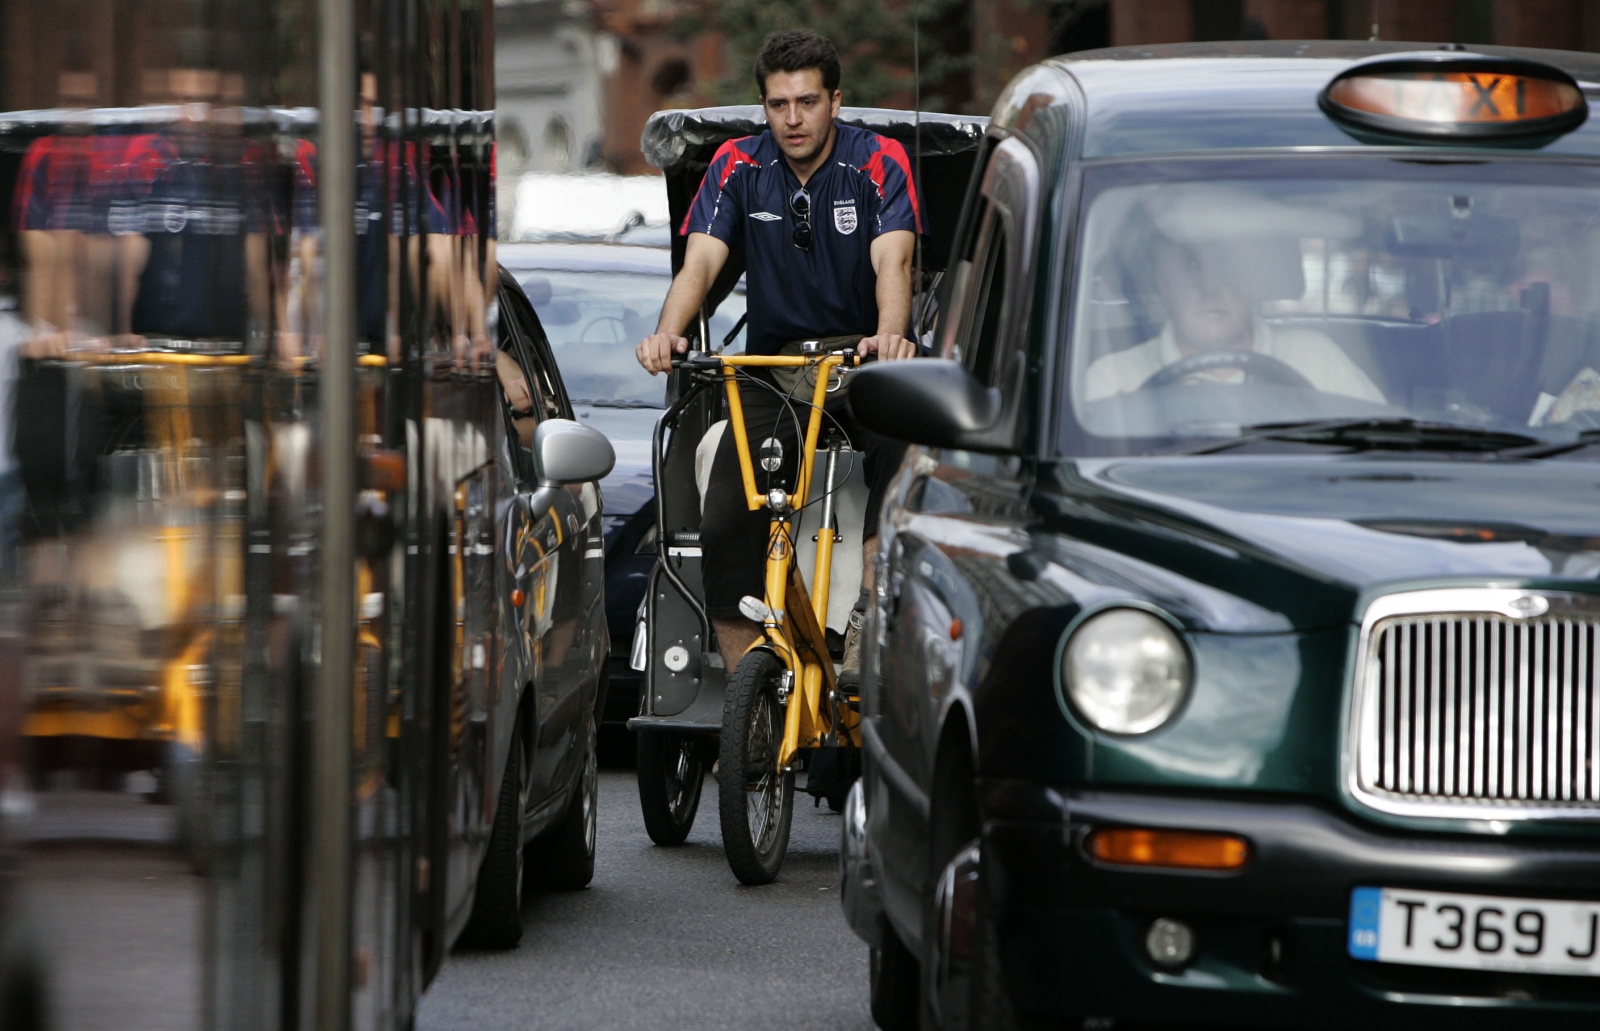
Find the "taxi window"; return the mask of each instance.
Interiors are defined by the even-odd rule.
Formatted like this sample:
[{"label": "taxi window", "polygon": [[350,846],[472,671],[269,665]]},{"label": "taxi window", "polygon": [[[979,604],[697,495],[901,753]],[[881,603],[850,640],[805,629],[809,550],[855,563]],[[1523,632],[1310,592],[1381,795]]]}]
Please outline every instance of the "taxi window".
[{"label": "taxi window", "polygon": [[1354,418],[1404,419],[1567,440],[1600,420],[1600,171],[1527,162],[1423,163],[1378,160],[1289,159],[1251,162],[1172,162],[1092,168],[1086,180],[1067,375],[1062,444],[1072,454],[1184,451],[1239,437],[1256,425]]},{"label": "taxi window", "polygon": [[1006,290],[1007,234],[1004,221],[992,206],[985,220],[978,256],[981,277],[976,287],[971,325],[969,366],[980,381],[991,384],[996,370],[996,358]]},{"label": "taxi window", "polygon": [[1028,280],[1031,274],[1031,251],[1042,193],[1037,159],[1024,143],[1008,138],[993,148],[979,185],[980,206],[973,215],[970,254],[957,264],[953,283],[951,316],[942,332],[941,353],[961,359],[981,383],[1001,388],[1009,411],[1014,412],[1019,385],[1022,327],[1026,325],[1027,313],[1017,299],[1015,285]]}]

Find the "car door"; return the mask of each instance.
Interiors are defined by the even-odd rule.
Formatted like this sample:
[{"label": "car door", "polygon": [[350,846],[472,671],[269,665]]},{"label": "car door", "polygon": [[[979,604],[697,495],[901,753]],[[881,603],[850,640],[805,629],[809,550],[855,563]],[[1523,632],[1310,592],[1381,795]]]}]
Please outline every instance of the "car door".
[{"label": "car door", "polygon": [[[874,829],[873,840],[885,855],[889,878],[886,900],[905,926],[917,926],[914,907],[935,874],[927,847],[934,768],[947,712],[983,677],[996,638],[1018,603],[1016,580],[1007,572],[1006,557],[1027,547],[1024,465],[1017,457],[918,448],[902,478],[903,492],[886,510],[890,528],[883,551],[881,697],[868,713],[892,772],[882,780],[893,804],[868,807],[875,820],[888,821]],[[982,383],[999,388],[1007,401],[1001,424],[1015,434],[1027,413],[1027,334],[1040,189],[1037,160],[1023,143],[1013,138],[996,145],[986,167],[966,237],[971,244],[955,268],[949,305],[938,330],[941,355],[961,360]]]},{"label": "car door", "polygon": [[585,556],[599,548],[590,542],[598,534],[600,502],[597,486],[589,482],[540,491],[536,456],[529,448],[534,421],[572,416],[538,318],[518,286],[505,275],[500,292],[500,316],[505,347],[515,358],[533,398],[530,414],[515,419],[512,439],[524,468],[509,533],[511,592],[524,603],[511,609],[526,678],[534,694],[533,775],[529,804],[537,820],[542,808],[558,804],[576,771],[587,731],[584,718],[593,702],[597,670],[595,621],[604,554],[593,561]]}]

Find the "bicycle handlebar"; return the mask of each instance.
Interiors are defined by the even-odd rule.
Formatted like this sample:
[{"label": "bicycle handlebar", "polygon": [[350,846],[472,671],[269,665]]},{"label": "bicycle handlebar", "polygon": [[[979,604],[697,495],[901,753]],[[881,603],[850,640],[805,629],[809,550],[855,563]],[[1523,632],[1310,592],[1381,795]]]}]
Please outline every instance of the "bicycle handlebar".
[{"label": "bicycle handlebar", "polygon": [[707,372],[720,372],[725,364],[745,368],[761,367],[778,368],[797,368],[820,363],[828,357],[837,356],[843,358],[840,364],[848,368],[857,367],[877,359],[877,354],[861,354],[852,348],[813,355],[748,355],[726,356],[716,353],[693,351],[682,357],[672,357],[671,368]]}]

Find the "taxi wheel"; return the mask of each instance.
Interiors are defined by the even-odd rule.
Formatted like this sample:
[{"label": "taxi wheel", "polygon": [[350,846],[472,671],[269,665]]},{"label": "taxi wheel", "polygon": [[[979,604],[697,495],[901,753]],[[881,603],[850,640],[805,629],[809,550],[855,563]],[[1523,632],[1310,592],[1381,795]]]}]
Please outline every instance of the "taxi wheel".
[{"label": "taxi wheel", "polygon": [[869,950],[869,987],[870,1011],[875,1024],[882,1031],[917,1031],[921,1026],[921,981],[920,964],[886,919],[881,919],[881,947]]},{"label": "taxi wheel", "polygon": [[587,721],[584,751],[581,761],[581,771],[573,798],[562,822],[535,841],[536,853],[531,871],[536,875],[541,885],[556,890],[568,891],[582,889],[591,882],[594,872],[597,833],[598,785],[596,748],[598,735],[591,716]]},{"label": "taxi wheel", "polygon": [[1036,1013],[1017,1009],[1005,985],[997,928],[992,906],[980,872],[973,918],[968,1028],[990,1031],[1063,1031],[1083,1027],[1085,1022],[1082,1016]]},{"label": "taxi wheel", "polygon": [[786,667],[775,655],[765,649],[747,653],[738,664],[725,701],[719,752],[719,815],[725,851],[731,870],[744,885],[770,884],[778,876],[787,848],[793,811],[794,775],[776,768],[784,727],[784,709],[778,699],[778,689]]},{"label": "taxi wheel", "polygon": [[478,875],[472,913],[461,939],[465,944],[494,949],[510,949],[520,941],[523,931],[521,917],[524,864],[524,817],[531,786],[531,765],[528,761],[525,734],[515,734],[508,756],[487,851]]},{"label": "taxi wheel", "polygon": [[677,846],[683,844],[692,829],[700,800],[704,776],[704,766],[697,739],[689,735],[641,731],[637,736],[637,775],[642,816],[650,839],[659,846]]},{"label": "taxi wheel", "polygon": [[991,909],[984,898],[987,894],[980,882],[973,932],[973,952],[970,995],[971,1015],[969,1019],[969,1027],[991,1028],[995,1031],[1020,1031],[1023,1027],[1003,983],[997,935]]}]

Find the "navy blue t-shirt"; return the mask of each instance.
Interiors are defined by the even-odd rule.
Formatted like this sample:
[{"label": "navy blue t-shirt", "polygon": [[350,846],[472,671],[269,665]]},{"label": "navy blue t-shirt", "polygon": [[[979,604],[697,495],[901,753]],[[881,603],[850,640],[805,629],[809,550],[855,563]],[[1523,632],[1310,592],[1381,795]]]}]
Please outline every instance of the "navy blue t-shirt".
[{"label": "navy blue t-shirt", "polygon": [[906,152],[899,142],[860,128],[838,125],[834,151],[804,186],[810,197],[811,248],[803,251],[792,240],[798,218],[789,201],[801,186],[769,131],[724,143],[714,155],[680,233],[704,232],[745,251],[748,323],[747,354],[775,355],[786,341],[860,333],[871,336],[877,332],[876,278],[870,259],[870,245],[877,236],[894,230],[926,231]]}]

